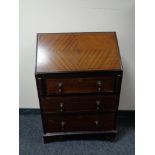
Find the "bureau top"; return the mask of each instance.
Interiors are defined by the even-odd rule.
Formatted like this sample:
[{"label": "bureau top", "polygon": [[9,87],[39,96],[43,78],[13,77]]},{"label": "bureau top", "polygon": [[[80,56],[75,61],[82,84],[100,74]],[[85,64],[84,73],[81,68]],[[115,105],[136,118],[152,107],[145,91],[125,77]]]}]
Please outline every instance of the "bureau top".
[{"label": "bureau top", "polygon": [[80,33],[39,33],[37,37],[37,48],[36,69],[36,73],[47,73],[68,72],[91,71],[118,70],[122,70],[122,68],[120,56],[117,42],[116,33],[114,32],[84,32]]}]

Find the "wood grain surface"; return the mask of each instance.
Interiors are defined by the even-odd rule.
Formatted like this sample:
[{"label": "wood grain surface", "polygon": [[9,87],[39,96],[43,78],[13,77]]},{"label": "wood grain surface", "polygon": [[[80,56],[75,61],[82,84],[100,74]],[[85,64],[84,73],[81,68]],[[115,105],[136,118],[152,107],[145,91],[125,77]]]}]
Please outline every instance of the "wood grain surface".
[{"label": "wood grain surface", "polygon": [[[49,95],[55,93],[63,94],[68,93],[80,93],[103,92],[113,92],[114,84],[114,77],[112,76],[95,76],[97,77],[74,78],[56,79],[47,79],[45,80],[46,86],[46,91],[47,95]],[[63,85],[59,88],[59,84]]]},{"label": "wood grain surface", "polygon": [[36,68],[36,72],[39,73],[51,73],[55,72],[84,71],[89,71],[112,70],[121,70],[122,68],[117,40],[115,32],[87,32],[83,33],[42,33],[38,34],[37,53]]},{"label": "wood grain surface", "polygon": [[73,117],[73,116],[68,115],[60,116],[61,115],[57,116],[50,115],[46,116],[46,121],[45,119],[46,125],[46,131],[49,132],[59,132],[79,131],[102,131],[113,130],[114,128],[115,113],[105,113],[105,114],[87,115],[78,115]]},{"label": "wood grain surface", "polygon": [[93,95],[91,96],[87,95],[85,96],[80,96],[82,97],[77,96],[73,96],[55,97],[48,97],[42,98],[41,103],[41,105],[45,114],[50,113],[56,113],[60,114],[67,113],[72,113],[91,112],[99,112],[112,111],[116,111],[117,109],[117,96],[115,95]]},{"label": "wood grain surface", "polygon": [[44,142],[48,142],[58,136],[70,136],[75,135],[82,136],[86,135],[111,134],[116,135],[117,114],[119,102],[119,98],[123,71],[118,45],[116,34],[115,32],[83,32],[81,33],[42,33],[37,35],[37,53],[35,74],[37,85],[44,132]]}]

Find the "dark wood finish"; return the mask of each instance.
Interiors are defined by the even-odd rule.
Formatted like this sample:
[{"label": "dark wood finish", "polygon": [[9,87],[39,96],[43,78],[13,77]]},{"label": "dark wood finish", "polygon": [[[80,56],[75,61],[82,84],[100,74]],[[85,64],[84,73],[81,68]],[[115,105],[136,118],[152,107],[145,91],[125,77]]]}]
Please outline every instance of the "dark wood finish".
[{"label": "dark wood finish", "polygon": [[75,93],[98,92],[111,92],[113,91],[114,79],[112,76],[98,76],[100,77],[95,77],[75,78],[57,79],[47,79],[46,81],[47,95],[49,95],[53,93]]},{"label": "dark wood finish", "polygon": [[83,137],[88,135],[92,137],[95,135],[108,135],[110,134],[115,135],[116,131],[116,120],[119,102],[120,91],[123,72],[116,34],[113,32],[88,32],[86,33],[66,33],[38,34],[37,43],[37,52],[35,76],[37,85],[44,132],[44,142],[63,136],[81,136]]},{"label": "dark wood finish", "polygon": [[109,131],[81,131],[75,132],[77,131],[71,132],[59,132],[47,133],[43,135],[44,139],[44,143],[47,143],[56,141],[60,140],[58,141],[73,140],[82,140],[80,139],[87,140],[93,139],[96,140],[104,140],[102,139],[107,140],[113,141],[116,139],[114,139],[116,135],[117,131],[115,130],[111,130]]},{"label": "dark wood finish", "polygon": [[57,113],[61,114],[66,113],[70,113],[93,112],[97,112],[112,111],[116,111],[117,109],[117,95],[101,95],[89,96],[85,95],[87,96],[80,96],[82,97],[77,96],[73,96],[55,97],[50,97],[42,98],[41,105],[43,109],[44,113]]},{"label": "dark wood finish", "polygon": [[114,129],[114,123],[115,113],[103,113],[105,114],[89,115],[77,115],[73,117],[72,115],[66,115],[62,116],[62,115],[55,116],[47,115],[45,120],[46,124],[46,129],[47,133],[50,132],[62,132],[79,131],[109,131]]}]

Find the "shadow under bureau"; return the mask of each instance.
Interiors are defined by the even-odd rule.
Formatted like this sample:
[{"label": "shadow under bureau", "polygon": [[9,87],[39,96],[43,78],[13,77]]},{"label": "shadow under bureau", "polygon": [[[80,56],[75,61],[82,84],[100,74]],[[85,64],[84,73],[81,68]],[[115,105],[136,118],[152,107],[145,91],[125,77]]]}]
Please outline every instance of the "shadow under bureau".
[{"label": "shadow under bureau", "polygon": [[37,44],[36,67],[35,74],[39,99],[44,135],[44,143],[59,137],[68,138],[71,136],[88,136],[92,137],[98,135],[102,138],[102,135],[115,135],[117,131],[116,128],[116,123],[122,77],[123,73],[120,55],[116,36],[116,32],[85,32],[81,33],[39,33],[37,36]]}]

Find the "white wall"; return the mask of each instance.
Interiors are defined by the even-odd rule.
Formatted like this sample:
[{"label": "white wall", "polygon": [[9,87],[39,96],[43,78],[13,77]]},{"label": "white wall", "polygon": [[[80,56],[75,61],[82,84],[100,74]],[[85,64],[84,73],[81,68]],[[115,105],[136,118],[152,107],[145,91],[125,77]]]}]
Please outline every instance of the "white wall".
[{"label": "white wall", "polygon": [[39,106],[34,75],[35,63],[36,39],[36,33],[41,32],[71,32],[112,31],[116,31],[117,33],[120,50],[123,63],[124,67],[124,73],[123,82],[120,100],[120,104],[119,109],[126,110],[133,110],[135,105],[134,98],[134,51],[134,0],[20,0],[20,108],[38,108]]}]

